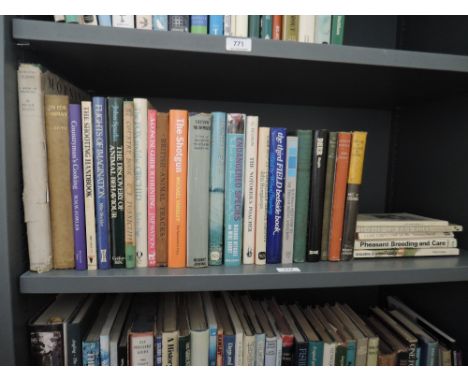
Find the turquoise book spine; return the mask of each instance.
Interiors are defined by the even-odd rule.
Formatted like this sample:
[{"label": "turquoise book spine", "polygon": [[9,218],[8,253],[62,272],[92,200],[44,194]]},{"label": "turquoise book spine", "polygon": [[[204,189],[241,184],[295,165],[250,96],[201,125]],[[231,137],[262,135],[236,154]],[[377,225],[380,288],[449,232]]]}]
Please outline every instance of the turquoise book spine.
[{"label": "turquoise book spine", "polygon": [[309,341],[308,358],[308,365],[311,366],[323,366],[323,342],[321,341]]}]

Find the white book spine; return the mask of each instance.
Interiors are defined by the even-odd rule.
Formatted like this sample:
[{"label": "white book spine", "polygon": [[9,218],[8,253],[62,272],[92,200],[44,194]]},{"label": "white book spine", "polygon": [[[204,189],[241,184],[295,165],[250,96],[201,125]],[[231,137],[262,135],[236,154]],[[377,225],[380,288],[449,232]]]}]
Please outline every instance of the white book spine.
[{"label": "white book spine", "polygon": [[300,42],[315,43],[315,22],[316,16],[310,15],[299,15],[299,20],[298,41]]},{"label": "white book spine", "polygon": [[264,361],[264,365],[267,366],[276,366],[276,358],[277,348],[276,350],[277,342],[277,338],[275,337],[270,337],[272,338],[268,338],[265,340]]},{"label": "white book spine", "polygon": [[236,16],[230,15],[224,15],[224,36],[232,36],[233,34],[233,27],[235,26],[233,23],[233,18]]},{"label": "white book spine", "polygon": [[153,29],[152,20],[152,15],[137,15],[136,18],[136,28],[139,29],[147,30],[151,30]]},{"label": "white book spine", "polygon": [[329,15],[320,15],[316,17],[315,24],[315,42],[321,44],[329,44],[330,42],[331,26],[331,16]]},{"label": "white book spine", "polygon": [[162,365],[165,366],[178,366],[179,354],[179,350],[178,343],[179,341],[178,336],[179,338],[178,332],[174,332],[166,333],[162,332]]},{"label": "white book spine", "polygon": [[153,366],[154,362],[154,337],[147,335],[132,335],[130,338],[129,354],[130,353],[131,366]]},{"label": "white book spine", "polygon": [[112,18],[112,25],[113,27],[126,28],[135,28],[134,16],[132,15],[113,15]]},{"label": "white book spine", "polygon": [[294,233],[296,194],[297,155],[298,153],[298,137],[287,137],[287,142],[286,167],[287,171],[284,198],[284,212],[283,233],[282,256],[282,264],[293,264]]},{"label": "white book spine", "polygon": [[250,336],[245,335],[243,341],[243,356],[242,365],[245,366],[255,366],[256,354],[256,336],[254,335],[248,335]]},{"label": "white book spine", "polygon": [[256,339],[255,337],[256,345],[256,353],[255,366],[264,366],[265,364],[265,352],[266,338],[265,333],[259,333],[261,334],[256,334]]},{"label": "white book spine", "polygon": [[191,346],[191,366],[209,366],[209,330],[201,331],[192,331],[190,336]]},{"label": "white book spine", "polygon": [[281,366],[282,362],[282,339],[280,335],[278,335],[276,341],[276,366]]},{"label": "white book spine", "polygon": [[399,233],[357,233],[356,237],[359,240],[381,240],[404,239],[428,239],[441,237],[446,238],[454,238],[454,232],[409,232],[408,233],[402,232]]},{"label": "white book spine", "polygon": [[323,358],[323,366],[334,366],[335,364],[336,344],[337,343],[324,343]]},{"label": "white book spine", "polygon": [[236,15],[235,18],[235,32],[234,36],[237,37],[241,37],[245,38],[248,37],[248,15]]},{"label": "white book spine", "polygon": [[148,266],[147,246],[147,118],[148,104],[146,99],[138,98],[134,98],[134,120],[135,142],[135,222],[136,244],[136,266],[140,268],[144,268]]},{"label": "white book spine", "polygon": [[266,247],[268,194],[269,161],[269,127],[260,127],[258,135],[257,172],[256,207],[256,218],[255,241],[255,264],[266,264]]},{"label": "white book spine", "polygon": [[356,229],[356,233],[385,233],[389,234],[412,233],[416,234],[422,232],[426,233],[439,232],[459,232],[463,231],[463,226],[455,224],[434,226],[426,225],[419,225],[391,226],[393,225],[380,226],[362,225],[358,222]]},{"label": "white book spine", "polygon": [[54,15],[54,21],[57,22],[65,22],[65,15]]},{"label": "white book spine", "polygon": [[43,272],[50,270],[53,265],[52,256],[50,212],[48,181],[44,107],[44,97],[42,85],[42,74],[39,67],[27,64],[21,64],[18,70],[18,89],[21,144],[23,179],[23,193],[24,219],[26,223],[30,265],[30,271]]},{"label": "white book spine", "polygon": [[87,257],[87,262],[88,270],[97,270],[97,264],[96,231],[95,210],[94,187],[94,175],[93,144],[92,106],[91,101],[82,101],[81,105],[82,115],[82,130],[83,152],[84,199],[85,211],[86,233]]},{"label": "white book spine", "polygon": [[414,257],[437,256],[450,256],[459,255],[460,251],[458,248],[446,248],[436,249],[431,248],[427,249],[393,249],[371,250],[355,250],[353,254],[353,258],[384,258],[407,257]]},{"label": "white book spine", "polygon": [[245,133],[245,149],[244,172],[244,184],[245,190],[244,195],[244,216],[243,239],[243,264],[254,264],[255,237],[256,215],[256,187],[257,179],[256,175],[257,167],[258,124],[258,116],[247,116],[247,125]]},{"label": "white book spine", "polygon": [[356,341],[356,354],[355,365],[358,366],[366,366],[367,360],[368,339],[368,338],[364,337],[362,338],[358,338]]},{"label": "white book spine", "polygon": [[457,247],[457,239],[453,238],[449,238],[439,237],[440,238],[420,239],[406,239],[398,240],[400,239],[382,240],[356,240],[355,243],[354,248],[358,250],[363,249],[381,249],[404,248],[453,248]]}]

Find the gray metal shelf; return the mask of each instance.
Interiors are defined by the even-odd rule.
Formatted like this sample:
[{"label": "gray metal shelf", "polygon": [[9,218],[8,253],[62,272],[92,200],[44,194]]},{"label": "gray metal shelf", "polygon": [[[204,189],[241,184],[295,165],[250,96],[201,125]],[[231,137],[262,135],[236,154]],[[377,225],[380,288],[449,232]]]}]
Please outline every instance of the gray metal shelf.
[{"label": "gray metal shelf", "polygon": [[335,263],[327,262],[294,264],[290,266],[299,268],[301,272],[281,273],[276,268],[290,267],[280,265],[225,267],[225,266],[194,269],[145,268],[141,269],[113,269],[105,271],[90,271],[56,270],[41,274],[26,272],[20,278],[20,289],[22,293],[69,293],[152,292],[217,290],[282,289],[339,287],[425,283],[463,281],[468,281],[468,251],[463,251],[459,257],[433,258],[408,258],[352,261]]}]

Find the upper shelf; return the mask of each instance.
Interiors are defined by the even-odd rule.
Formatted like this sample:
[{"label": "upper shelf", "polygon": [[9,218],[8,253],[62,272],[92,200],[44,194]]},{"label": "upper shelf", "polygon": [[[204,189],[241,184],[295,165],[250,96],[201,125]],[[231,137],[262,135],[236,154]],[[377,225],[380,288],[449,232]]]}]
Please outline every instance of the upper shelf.
[{"label": "upper shelf", "polygon": [[157,32],[141,30],[55,23],[44,21],[13,19],[13,38],[29,49],[40,62],[86,90],[107,95],[188,98],[313,105],[385,108],[466,93],[468,89],[468,57],[464,56],[383,49],[299,43],[293,42],[252,39],[252,52],[234,52],[226,51],[226,37],[172,32]]}]

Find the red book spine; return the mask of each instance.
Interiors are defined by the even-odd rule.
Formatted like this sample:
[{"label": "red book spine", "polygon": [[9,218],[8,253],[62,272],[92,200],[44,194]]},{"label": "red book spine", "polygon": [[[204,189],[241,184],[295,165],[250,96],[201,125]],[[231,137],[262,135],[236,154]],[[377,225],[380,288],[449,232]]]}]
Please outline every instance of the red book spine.
[{"label": "red book spine", "polygon": [[147,179],[148,190],[147,188],[148,221],[147,225],[148,233],[148,267],[156,267],[156,128],[157,112],[153,109],[148,109],[148,127],[147,152],[148,156]]},{"label": "red book spine", "polygon": [[281,40],[282,36],[282,16],[280,15],[273,15],[272,30],[272,39],[275,40]]}]

